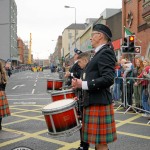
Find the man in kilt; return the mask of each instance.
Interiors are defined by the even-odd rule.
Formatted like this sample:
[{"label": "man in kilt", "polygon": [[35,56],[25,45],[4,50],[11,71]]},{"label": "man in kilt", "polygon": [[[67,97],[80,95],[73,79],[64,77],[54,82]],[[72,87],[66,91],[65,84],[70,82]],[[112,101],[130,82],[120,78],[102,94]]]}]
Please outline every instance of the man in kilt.
[{"label": "man in kilt", "polygon": [[91,61],[88,64],[86,68],[85,73],[82,80],[80,79],[73,79],[72,82],[73,89],[80,88],[84,91],[84,98],[83,96],[84,105],[82,125],[82,139],[83,141],[88,143],[95,144],[95,149],[98,150],[108,150],[108,143],[115,141],[117,138],[116,131],[116,127],[114,117],[114,111],[112,101],[112,96],[109,89],[111,85],[112,85],[114,81],[115,67],[116,59],[112,46],[110,42],[112,37],[112,33],[108,27],[102,24],[97,24],[93,26],[93,30],[91,36],[91,43],[93,47],[94,49],[95,47],[95,54]]},{"label": "man in kilt", "polygon": [[6,84],[7,82],[7,78],[6,73],[4,67],[3,68],[1,61],[0,63],[0,130],[2,130],[2,124],[1,126],[2,122],[2,118],[10,115],[10,112],[8,103],[5,91]]}]

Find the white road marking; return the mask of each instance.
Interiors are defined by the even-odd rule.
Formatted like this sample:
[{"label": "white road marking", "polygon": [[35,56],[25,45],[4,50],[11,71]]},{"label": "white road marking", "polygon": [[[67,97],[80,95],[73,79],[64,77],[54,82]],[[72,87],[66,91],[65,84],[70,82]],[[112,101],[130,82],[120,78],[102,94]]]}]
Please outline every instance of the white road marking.
[{"label": "white road marking", "polygon": [[25,78],[34,78],[32,76],[28,76]]},{"label": "white road marking", "polygon": [[24,84],[22,85],[17,85],[12,88],[12,89],[16,89],[18,87],[26,86]]},{"label": "white road marking", "polygon": [[35,89],[33,89],[32,92],[33,95],[34,93]]}]

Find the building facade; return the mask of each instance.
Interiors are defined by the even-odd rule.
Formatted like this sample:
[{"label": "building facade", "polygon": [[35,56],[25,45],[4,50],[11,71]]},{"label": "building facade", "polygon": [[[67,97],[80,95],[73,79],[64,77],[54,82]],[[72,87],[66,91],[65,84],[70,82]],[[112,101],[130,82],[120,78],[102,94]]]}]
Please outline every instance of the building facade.
[{"label": "building facade", "polygon": [[57,42],[55,48],[55,50],[53,54],[54,58],[54,64],[57,65],[61,64],[62,62],[62,58],[63,54],[61,54],[62,44],[62,36],[58,36]]},{"label": "building facade", "polygon": [[[123,0],[122,5],[122,22],[123,26],[127,27],[131,32],[135,34],[136,38],[136,46],[141,46],[141,55],[144,57],[149,57],[150,59],[150,0]],[[122,28],[122,33],[124,36],[124,28]]]},{"label": "building facade", "polygon": [[16,0],[0,0],[0,59],[2,59],[6,61],[9,60],[11,60],[13,65],[17,65],[18,57],[17,40],[17,7],[15,1]]},{"label": "building facade", "polygon": [[18,49],[19,63],[20,64],[24,64],[24,55],[25,45],[22,39],[20,38],[18,38],[17,41]]},{"label": "building facade", "polygon": [[[79,50],[80,48],[79,42],[77,42],[78,37],[82,34],[80,33],[83,33],[84,29],[85,31],[86,25],[84,24],[73,24],[69,25],[67,28],[66,27],[62,33],[62,48],[64,52],[64,57],[67,59],[69,59],[73,57],[75,45],[76,45],[76,46]],[[76,42],[75,39],[75,28],[76,30]]]}]

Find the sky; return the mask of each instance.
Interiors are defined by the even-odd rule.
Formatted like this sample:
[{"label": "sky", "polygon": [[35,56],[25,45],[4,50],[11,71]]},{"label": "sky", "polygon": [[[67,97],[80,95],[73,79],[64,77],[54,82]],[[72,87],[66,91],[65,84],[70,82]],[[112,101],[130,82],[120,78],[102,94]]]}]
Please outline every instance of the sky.
[{"label": "sky", "polygon": [[85,23],[86,19],[89,18],[99,18],[101,13],[107,8],[113,8],[120,9],[122,6],[122,0],[91,0],[93,1],[87,0],[15,0],[15,1],[17,5],[17,33],[20,38],[25,42],[29,42],[30,38],[30,32],[32,35],[32,52],[34,59],[48,59],[49,54],[54,52],[54,50],[57,40],[58,36],[61,35],[65,28],[69,26],[70,24],[75,23],[75,9],[71,8],[66,8],[63,6],[67,5],[71,7],[75,7],[76,9],[76,23]]}]

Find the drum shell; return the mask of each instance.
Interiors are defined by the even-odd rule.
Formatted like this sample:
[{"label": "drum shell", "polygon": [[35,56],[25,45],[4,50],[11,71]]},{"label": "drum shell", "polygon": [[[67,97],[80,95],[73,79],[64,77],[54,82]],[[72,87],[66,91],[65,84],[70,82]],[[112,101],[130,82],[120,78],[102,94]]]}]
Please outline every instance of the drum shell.
[{"label": "drum shell", "polygon": [[[65,132],[65,134],[74,128],[79,127],[79,129],[81,125],[80,124],[78,121],[77,116],[75,105],[76,105],[76,101],[74,99],[71,104],[67,105],[66,105],[63,107],[61,107],[57,109],[53,109],[45,110],[43,108],[42,112],[44,115],[48,130],[50,134],[54,136],[59,135],[63,135]],[[60,101],[52,102],[54,105],[54,102],[57,106],[57,102],[63,102],[67,100],[64,100]]]},{"label": "drum shell", "polygon": [[52,79],[47,79],[47,88],[48,92],[50,90],[61,90],[63,85],[63,80],[57,79],[58,80]]},{"label": "drum shell", "polygon": [[51,95],[51,99],[53,102],[56,101],[66,99],[73,99],[75,96],[75,94],[73,90],[62,90],[64,91],[60,91],[52,92]]}]

